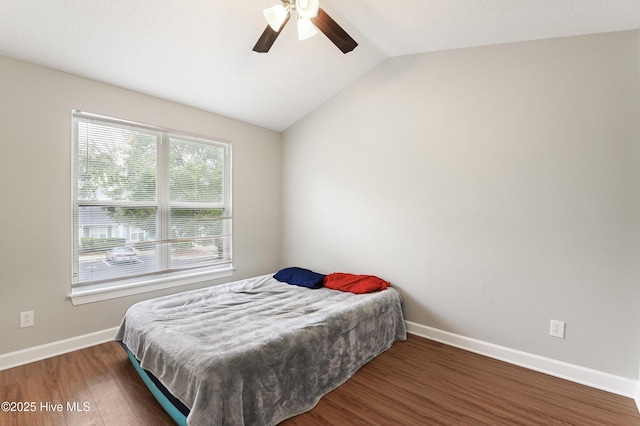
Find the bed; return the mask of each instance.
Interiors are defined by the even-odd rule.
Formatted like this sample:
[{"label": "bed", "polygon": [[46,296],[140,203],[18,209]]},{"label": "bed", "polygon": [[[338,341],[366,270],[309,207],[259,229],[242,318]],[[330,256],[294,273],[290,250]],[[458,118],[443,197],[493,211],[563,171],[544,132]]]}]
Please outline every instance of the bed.
[{"label": "bed", "polygon": [[399,293],[392,288],[365,294],[358,294],[326,288],[313,289],[278,281],[271,274],[230,283],[139,302],[127,311],[115,339],[125,346],[134,365],[152,392],[177,423],[185,423],[190,426],[213,425],[272,425],[312,409],[321,397],[346,381],[362,366],[387,349],[396,341],[407,339]]}]

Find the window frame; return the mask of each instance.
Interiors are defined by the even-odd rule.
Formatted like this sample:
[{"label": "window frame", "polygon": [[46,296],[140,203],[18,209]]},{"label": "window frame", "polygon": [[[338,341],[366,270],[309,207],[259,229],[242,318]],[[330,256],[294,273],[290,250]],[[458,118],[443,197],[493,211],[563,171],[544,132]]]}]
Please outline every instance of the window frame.
[{"label": "window frame", "polygon": [[[213,280],[233,276],[233,260],[232,168],[232,143],[221,139],[195,135],[159,127],[76,110],[72,110],[71,128],[72,160],[71,186],[72,194],[71,201],[72,205],[71,284],[71,291],[68,296],[74,305],[88,303],[152,291]],[[223,209],[229,222],[223,224],[228,241],[224,252],[228,254],[228,260],[203,268],[171,270],[165,268],[171,263],[171,253],[167,244],[157,244],[158,272],[129,278],[117,278],[85,284],[79,283],[79,257],[80,245],[79,206],[106,206],[125,207],[151,207],[156,208],[158,235],[157,240],[164,241],[170,240],[171,208],[192,208]],[[156,158],[156,200],[152,202],[110,201],[79,200],[78,175],[79,148],[77,129],[79,120],[94,120],[117,127],[134,128],[157,135]],[[180,203],[170,201],[169,190],[170,159],[170,138],[216,146],[224,148],[223,191],[223,200],[217,203],[200,203],[196,202]]]}]

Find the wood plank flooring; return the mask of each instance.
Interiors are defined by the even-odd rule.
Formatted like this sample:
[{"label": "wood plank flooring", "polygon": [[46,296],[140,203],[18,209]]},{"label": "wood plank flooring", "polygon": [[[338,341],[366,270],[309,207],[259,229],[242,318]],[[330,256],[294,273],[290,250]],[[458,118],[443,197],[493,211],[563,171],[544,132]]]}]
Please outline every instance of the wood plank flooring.
[{"label": "wood plank flooring", "polygon": [[[640,415],[633,400],[566,381],[410,335],[406,342],[400,342],[365,366],[343,385],[323,398],[313,410],[283,422],[283,426],[342,425],[622,425],[640,425]],[[114,342],[93,347],[0,372],[0,400],[15,403],[35,403],[35,412],[0,412],[0,426],[112,425],[159,426],[173,424],[142,383],[120,346]]]}]

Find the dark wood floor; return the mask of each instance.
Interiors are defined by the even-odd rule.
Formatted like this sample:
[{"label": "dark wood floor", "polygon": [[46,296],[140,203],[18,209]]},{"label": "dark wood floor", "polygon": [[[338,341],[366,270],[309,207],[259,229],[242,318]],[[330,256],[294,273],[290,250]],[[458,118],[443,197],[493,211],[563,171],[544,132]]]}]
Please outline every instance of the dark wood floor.
[{"label": "dark wood floor", "polygon": [[[511,365],[411,335],[406,342],[400,342],[365,366],[344,385],[324,397],[312,411],[285,421],[283,426],[310,425],[568,425],[640,425],[640,415],[633,400],[583,386]],[[143,385],[120,346],[115,343],[109,343],[0,372],[0,400],[15,403],[13,408],[24,402],[29,410],[35,402],[35,412],[0,412],[0,425],[119,425],[172,425],[171,421]],[[53,411],[61,407],[63,412]]]}]

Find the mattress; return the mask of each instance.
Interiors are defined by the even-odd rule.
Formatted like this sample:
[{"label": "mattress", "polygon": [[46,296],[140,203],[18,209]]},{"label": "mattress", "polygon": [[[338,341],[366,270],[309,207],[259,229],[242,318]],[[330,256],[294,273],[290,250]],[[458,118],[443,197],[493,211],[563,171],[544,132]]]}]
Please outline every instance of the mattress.
[{"label": "mattress", "polygon": [[141,368],[148,371],[179,401],[190,410],[185,422],[190,426],[217,425],[272,425],[313,408],[321,397],[343,383],[362,366],[387,349],[396,341],[407,339],[399,293],[392,288],[370,294],[354,294],[325,288],[310,289],[279,282],[269,275],[140,302],[131,307],[126,313],[116,337],[140,363]]}]

